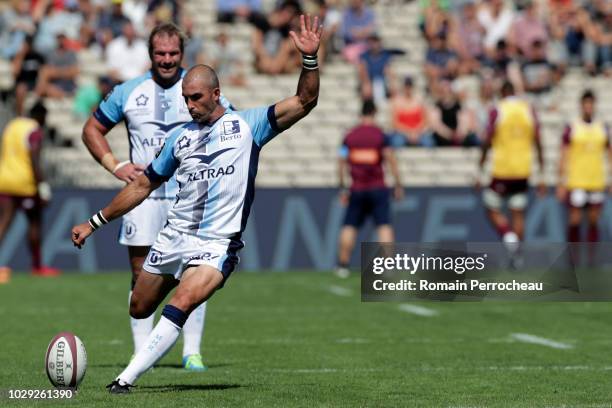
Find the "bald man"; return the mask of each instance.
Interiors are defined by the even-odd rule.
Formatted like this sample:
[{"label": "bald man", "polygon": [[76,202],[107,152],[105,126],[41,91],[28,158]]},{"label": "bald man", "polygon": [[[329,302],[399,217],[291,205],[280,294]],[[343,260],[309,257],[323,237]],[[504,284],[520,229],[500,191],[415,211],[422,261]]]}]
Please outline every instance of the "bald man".
[{"label": "bald man", "polygon": [[72,230],[73,244],[80,248],[96,229],[134,208],[166,180],[175,176],[179,187],[165,227],[161,230],[146,259],[135,286],[130,305],[130,315],[135,318],[144,318],[152,314],[170,291],[177,285],[176,291],[164,308],[160,320],[127,368],[107,387],[112,394],[127,393],[137,379],[168,351],[177,338],[190,312],[211,297],[216,290],[221,288],[239,262],[238,252],[244,245],[241,239],[254,197],[254,185],[260,151],[266,143],[304,117],[316,106],[319,92],[319,75],[317,57],[321,34],[318,18],[301,17],[300,33],[290,32],[296,48],[303,54],[303,67],[298,83],[296,94],[273,105],[242,111],[228,110],[221,105],[219,83],[214,70],[204,64],[193,67],[182,81],[182,93],[193,121],[179,127],[170,134],[159,154],[141,175],[119,192],[109,205]]},{"label": "bald man", "polygon": [[[186,73],[181,67],[184,50],[184,36],[175,24],[165,23],[154,28],[149,37],[149,52],[151,60],[151,71],[116,86],[87,121],[83,129],[83,140],[93,157],[106,169],[118,179],[128,183],[136,179],[153,160],[172,131],[192,119],[182,96],[182,80]],[[118,240],[119,244],[127,246],[129,260],[132,273],[128,300],[132,295],[135,284],[142,270],[143,264],[158,234],[166,223],[166,217],[174,202],[178,187],[175,179],[171,178],[152,193],[141,203],[123,217]],[[206,371],[201,354],[201,341],[205,323],[206,307],[205,302],[191,314],[183,329],[183,367],[191,371]],[[129,160],[118,162],[106,138],[109,131],[124,120],[129,139]],[[143,319],[130,318],[135,355],[153,330],[155,312]],[[221,96],[221,103],[229,108],[229,102]]]}]

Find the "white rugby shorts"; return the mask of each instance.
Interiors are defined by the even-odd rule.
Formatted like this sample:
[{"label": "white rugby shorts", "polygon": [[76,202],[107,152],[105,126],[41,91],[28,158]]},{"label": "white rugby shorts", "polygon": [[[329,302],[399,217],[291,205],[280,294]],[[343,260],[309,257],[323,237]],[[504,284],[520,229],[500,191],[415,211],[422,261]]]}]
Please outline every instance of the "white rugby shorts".
[{"label": "white rugby shorts", "polygon": [[155,199],[147,198],[139,205],[123,216],[121,228],[119,234],[119,243],[128,246],[151,246],[155,241],[159,233],[166,224],[168,213],[174,200],[172,199]]},{"label": "white rugby shorts", "polygon": [[482,194],[484,204],[486,208],[493,210],[501,210],[505,204],[512,210],[523,210],[527,207],[528,201],[528,196],[526,192],[515,193],[507,196],[502,195],[490,188],[485,188]]},{"label": "white rugby shorts", "polygon": [[569,193],[569,204],[573,207],[581,208],[590,205],[601,205],[605,201],[606,195],[604,191],[589,191],[581,189],[572,189]]},{"label": "white rugby shorts", "polygon": [[180,280],[184,270],[191,266],[208,265],[220,271],[223,275],[223,284],[233,271],[240,260],[238,252],[245,244],[239,239],[208,239],[194,235],[181,232],[166,225],[159,234],[157,239],[150,250],[143,267],[148,272],[156,274],[168,274],[173,275],[175,279]]}]

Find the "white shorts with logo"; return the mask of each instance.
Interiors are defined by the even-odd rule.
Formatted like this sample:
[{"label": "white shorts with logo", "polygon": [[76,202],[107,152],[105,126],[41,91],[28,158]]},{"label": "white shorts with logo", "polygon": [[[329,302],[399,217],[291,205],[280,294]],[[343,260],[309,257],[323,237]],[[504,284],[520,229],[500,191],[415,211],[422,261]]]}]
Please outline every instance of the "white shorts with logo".
[{"label": "white shorts with logo", "polygon": [[604,191],[589,191],[582,189],[571,189],[569,195],[569,202],[570,206],[580,208],[584,207],[588,205],[593,206],[601,205],[605,201],[606,195]]},{"label": "white shorts with logo", "polygon": [[175,279],[180,280],[184,270],[191,266],[208,265],[220,271],[224,279],[222,285],[233,271],[240,260],[237,252],[245,246],[241,240],[227,239],[208,239],[181,232],[167,226],[160,232],[145,261],[143,268],[148,272],[156,274],[168,274],[173,275]]},{"label": "white shorts with logo", "polygon": [[119,243],[123,245],[132,246],[151,246],[166,223],[168,212],[172,205],[174,199],[158,199],[147,198],[143,202],[128,213],[123,216],[122,223],[119,235]]}]

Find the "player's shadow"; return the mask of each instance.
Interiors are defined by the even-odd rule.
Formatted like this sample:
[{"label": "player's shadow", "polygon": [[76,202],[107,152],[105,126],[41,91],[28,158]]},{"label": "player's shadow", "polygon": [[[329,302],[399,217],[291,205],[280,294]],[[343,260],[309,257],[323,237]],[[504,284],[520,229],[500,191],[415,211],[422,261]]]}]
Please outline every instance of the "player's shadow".
[{"label": "player's shadow", "polygon": [[[105,368],[125,368],[127,364],[125,361],[124,363],[108,364],[92,364],[88,367]],[[183,366],[180,364],[175,364],[165,363],[163,364],[156,364],[153,368],[166,368],[179,369],[183,369]],[[218,364],[209,364],[207,365],[209,369],[213,369],[223,367],[230,366],[233,364],[225,363],[220,363]]]},{"label": "player's shadow", "polygon": [[239,388],[244,387],[239,384],[165,384],[167,385],[145,386],[139,386],[138,388],[141,392],[156,393],[161,393],[183,391],[206,391],[223,390]]}]

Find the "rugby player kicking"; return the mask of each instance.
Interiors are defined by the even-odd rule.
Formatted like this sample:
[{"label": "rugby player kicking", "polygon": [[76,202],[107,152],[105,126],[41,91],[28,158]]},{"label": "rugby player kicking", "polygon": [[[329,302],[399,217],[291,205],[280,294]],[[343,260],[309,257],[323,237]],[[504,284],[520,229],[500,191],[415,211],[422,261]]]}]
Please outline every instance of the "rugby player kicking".
[{"label": "rugby player kicking", "polygon": [[144,319],[152,314],[172,288],[177,287],[168,304],[163,308],[162,317],[132,361],[107,387],[111,393],[127,393],[139,377],[167,352],[176,340],[189,314],[221,288],[239,261],[238,252],[244,245],[241,239],[254,197],[254,185],[260,151],[266,143],[304,117],[316,106],[319,93],[319,76],[317,56],[322,29],[317,18],[301,16],[300,33],[290,32],[296,48],[302,53],[303,63],[296,94],[273,105],[241,111],[227,109],[221,105],[219,83],[216,73],[208,66],[198,65],[190,69],[182,82],[182,93],[193,120],[171,132],[159,154],[140,176],[121,190],[109,205],[72,230],[72,242],[79,248],[85,243],[85,239],[104,224],[123,215],[143,201],[159,186],[174,175],[179,187],[174,203],[168,214],[167,224],[161,231],[146,258],[142,272],[135,285],[130,306],[130,316]]}]

